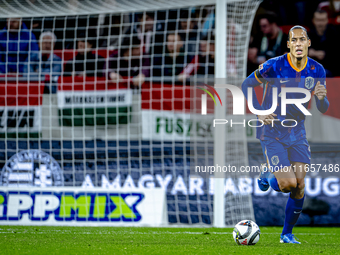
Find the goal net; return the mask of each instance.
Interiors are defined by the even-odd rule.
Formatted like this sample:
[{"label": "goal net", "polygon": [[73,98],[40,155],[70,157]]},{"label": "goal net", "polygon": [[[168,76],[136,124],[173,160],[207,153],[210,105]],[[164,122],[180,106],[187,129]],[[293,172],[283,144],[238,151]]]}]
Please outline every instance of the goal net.
[{"label": "goal net", "polygon": [[[153,0],[143,1],[109,0],[95,1],[67,0],[53,1],[28,1],[10,2],[1,1],[0,40],[0,166],[1,172],[0,185],[12,187],[64,187],[103,188],[111,191],[127,189],[151,189],[158,187],[166,190],[166,210],[168,224],[213,224],[213,211],[214,179],[193,173],[191,167],[195,164],[213,165],[213,109],[208,107],[207,117],[199,124],[191,115],[192,103],[202,96],[196,88],[204,84],[215,86],[215,52],[216,22],[215,1],[157,1]],[[228,0],[226,6],[227,16],[226,82],[235,85],[240,85],[245,76],[248,44],[252,23],[259,1],[243,0]],[[254,219],[251,195],[253,183],[249,176],[234,174],[227,175],[224,182],[225,224],[230,226],[243,219]],[[225,165],[246,166],[248,162],[245,130],[228,129],[226,135]],[[231,114],[232,100],[227,93],[227,114]]]}]

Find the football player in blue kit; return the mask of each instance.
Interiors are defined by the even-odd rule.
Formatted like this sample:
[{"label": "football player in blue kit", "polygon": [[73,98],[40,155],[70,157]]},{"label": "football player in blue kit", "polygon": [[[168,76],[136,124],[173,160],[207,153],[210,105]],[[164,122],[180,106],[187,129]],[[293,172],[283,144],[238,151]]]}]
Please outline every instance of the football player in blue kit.
[{"label": "football player in blue kit", "polygon": [[[325,70],[322,65],[307,56],[309,47],[311,43],[305,28],[301,26],[295,26],[290,29],[287,43],[290,53],[271,59],[264,63],[245,80],[242,85],[243,92],[247,98],[247,92],[249,87],[254,87],[263,84],[263,95],[262,104],[260,105],[256,97],[255,92],[253,92],[253,105],[256,110],[267,110],[271,108],[273,100],[273,88],[277,88],[277,93],[278,97],[276,110],[272,114],[266,115],[258,115],[257,118],[265,124],[261,127],[257,127],[257,138],[260,140],[266,162],[266,166],[262,166],[260,175],[258,181],[259,188],[263,191],[269,190],[269,186],[279,192],[290,193],[285,210],[285,218],[284,225],[280,240],[281,243],[293,243],[300,244],[292,233],[292,230],[302,210],[303,202],[305,197],[304,192],[305,185],[304,180],[306,173],[306,168],[310,163],[311,153],[309,145],[306,138],[306,133],[304,125],[305,116],[295,104],[287,104],[286,109],[286,115],[281,115],[281,88],[286,87],[304,88],[314,93],[318,110],[323,114],[327,111],[329,104],[326,94]],[[287,99],[303,98],[306,96],[301,93],[286,93]],[[295,120],[290,126],[288,119]],[[286,119],[285,127],[280,123]],[[302,105],[307,109],[308,102]]]}]

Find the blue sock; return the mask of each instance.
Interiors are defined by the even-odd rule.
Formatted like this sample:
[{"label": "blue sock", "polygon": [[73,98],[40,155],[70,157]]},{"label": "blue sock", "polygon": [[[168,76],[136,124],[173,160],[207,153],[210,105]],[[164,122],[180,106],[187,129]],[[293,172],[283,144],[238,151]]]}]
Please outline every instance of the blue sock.
[{"label": "blue sock", "polygon": [[285,214],[285,220],[283,229],[282,234],[283,235],[290,233],[292,233],[292,230],[299,217],[301,213],[305,196],[301,199],[296,199],[292,198],[289,196],[286,207]]},{"label": "blue sock", "polygon": [[274,189],[274,190],[279,192],[281,191],[278,184],[277,180],[274,174],[273,173],[269,173],[268,177],[267,178],[268,181],[272,189]]}]

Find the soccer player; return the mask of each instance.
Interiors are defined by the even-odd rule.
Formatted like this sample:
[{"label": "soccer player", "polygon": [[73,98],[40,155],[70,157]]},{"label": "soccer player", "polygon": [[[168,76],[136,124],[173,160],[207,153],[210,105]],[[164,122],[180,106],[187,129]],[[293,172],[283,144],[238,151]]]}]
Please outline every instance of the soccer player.
[{"label": "soccer player", "polygon": [[[247,96],[248,87],[254,87],[264,83],[262,104],[260,106],[254,91],[252,96],[254,108],[258,110],[266,110],[271,108],[273,88],[277,88],[278,98],[278,105],[274,113],[267,115],[258,115],[257,118],[265,124],[261,127],[257,127],[257,138],[260,139],[265,159],[267,163],[267,167],[261,167],[261,172],[258,181],[258,185],[262,191],[266,191],[270,187],[279,192],[290,193],[286,207],[284,225],[280,240],[281,243],[291,243],[300,244],[292,233],[292,230],[302,210],[303,202],[305,197],[304,192],[304,180],[306,173],[306,168],[310,162],[311,153],[309,145],[306,139],[306,133],[304,125],[305,116],[296,105],[290,104],[286,105],[286,115],[281,115],[281,99],[280,101],[281,88],[286,87],[296,87],[306,89],[314,93],[318,110],[323,113],[327,111],[329,104],[326,94],[325,70],[322,65],[307,56],[309,47],[311,43],[305,28],[301,26],[295,26],[290,29],[287,43],[290,53],[271,59],[264,63],[245,80],[242,85],[243,93]],[[287,98],[294,99],[306,97],[301,93],[287,93]],[[285,125],[291,127],[284,127],[280,122],[286,119]],[[302,104],[305,108],[308,103]],[[287,120],[292,119],[297,122]]]}]

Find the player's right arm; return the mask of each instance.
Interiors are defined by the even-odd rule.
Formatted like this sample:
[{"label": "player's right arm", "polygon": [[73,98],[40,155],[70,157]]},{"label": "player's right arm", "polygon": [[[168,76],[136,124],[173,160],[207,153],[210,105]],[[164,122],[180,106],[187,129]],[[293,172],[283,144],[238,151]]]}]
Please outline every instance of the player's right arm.
[{"label": "player's right arm", "polygon": [[[248,89],[249,87],[253,88],[260,85],[265,82],[263,80],[259,80],[262,78],[261,74],[259,79],[257,76],[259,73],[258,69],[255,71],[246,78],[242,84],[242,90],[247,100],[248,100]],[[262,107],[259,102],[256,96],[255,90],[253,89],[252,88],[253,94],[252,93],[254,108],[260,110],[262,109]]]},{"label": "player's right arm", "polygon": [[[270,61],[268,61],[258,67],[260,68],[256,70],[246,78],[242,84],[242,90],[247,100],[248,100],[248,89],[249,87],[253,88],[262,84],[270,80],[269,76],[272,69],[272,67]],[[275,119],[276,114],[272,113],[274,114],[266,115],[257,115],[258,119],[263,121],[265,125],[271,124],[273,119]],[[252,93],[253,105],[255,109],[260,110],[265,110],[261,105],[258,100],[254,89],[252,89]],[[265,77],[266,75],[266,78],[263,77],[263,73]]]}]

